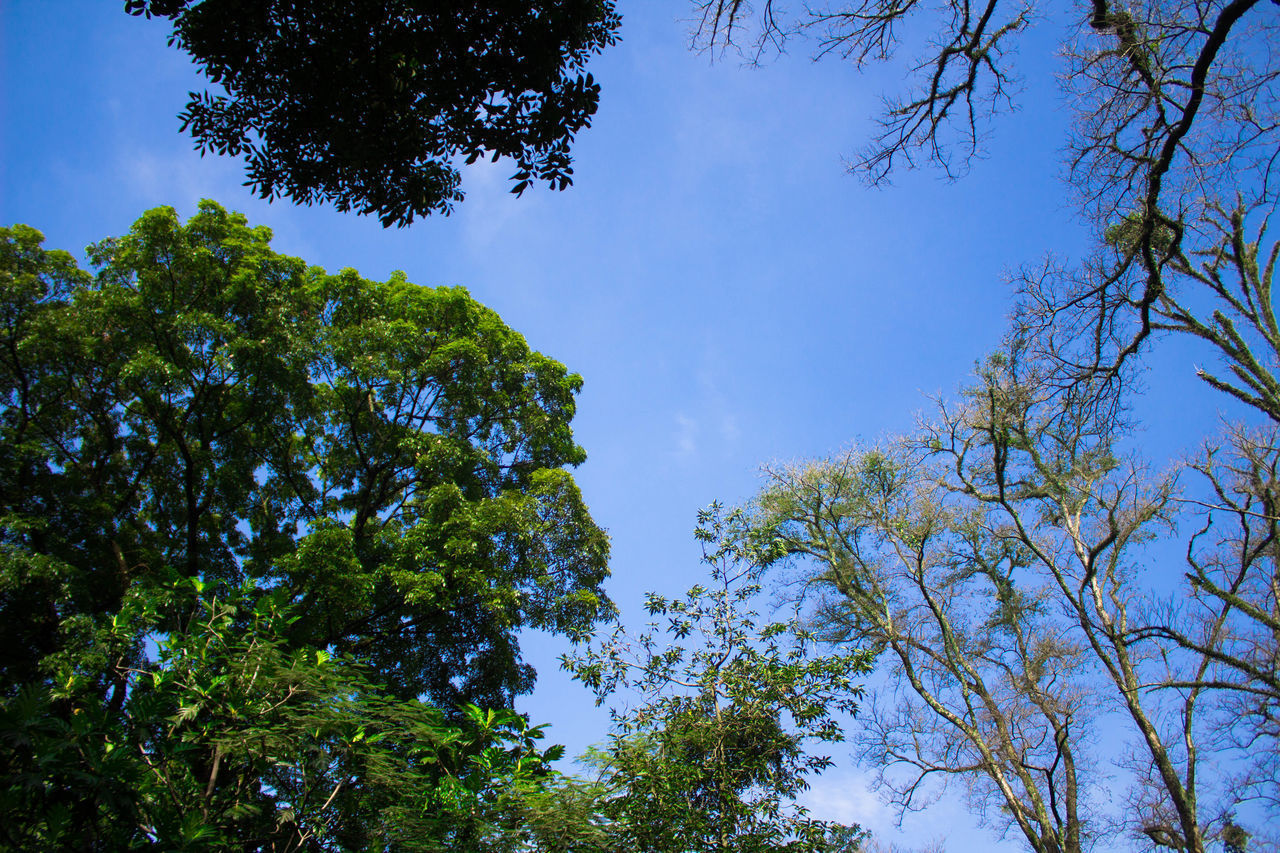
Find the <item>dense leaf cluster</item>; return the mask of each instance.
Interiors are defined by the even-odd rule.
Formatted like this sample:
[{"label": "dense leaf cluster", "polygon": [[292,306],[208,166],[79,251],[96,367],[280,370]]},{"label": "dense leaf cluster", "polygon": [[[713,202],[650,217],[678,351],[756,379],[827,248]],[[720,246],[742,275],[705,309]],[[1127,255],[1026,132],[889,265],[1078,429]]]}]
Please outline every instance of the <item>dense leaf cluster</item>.
[{"label": "dense leaf cluster", "polygon": [[457,164],[485,158],[514,160],[513,193],[540,181],[562,190],[572,183],[570,147],[576,133],[590,124],[601,90],[584,68],[589,57],[615,42],[620,21],[610,0],[487,0],[483,2],[441,2],[417,0],[295,3],[281,0],[248,4],[227,0],[127,0],[127,12],[172,18],[171,43],[188,52],[206,76],[227,94],[194,93],[180,118],[201,151],[244,157],[249,185],[263,198],[287,197],[304,204],[332,202],[339,210],[376,214],[385,225],[408,225],[417,217],[446,212],[463,197]]},{"label": "dense leaf cluster", "polygon": [[[9,849],[346,850],[506,850],[511,824],[527,792],[542,788],[559,749],[537,750],[541,732],[510,711],[487,712],[468,704],[454,721],[429,704],[390,697],[348,659],[334,658],[324,651],[293,647],[286,641],[292,608],[280,605],[280,595],[209,597],[197,581],[190,589],[176,586],[159,595],[133,595],[120,611],[97,625],[85,649],[50,667],[51,685],[27,684],[0,706],[0,767],[6,775],[0,801],[10,817],[1,836]],[[119,705],[102,702],[94,676],[127,650],[139,630],[157,625],[166,609],[178,601],[194,605],[186,627],[163,635],[152,661],[126,670],[129,688]]]},{"label": "dense leaf cluster", "polygon": [[[184,226],[167,207],[148,212],[126,236],[89,247],[97,276],[82,272],[67,253],[43,250],[39,233],[21,225],[0,233],[0,762],[13,844],[124,847],[144,839],[211,838],[252,850],[279,840],[329,845],[343,826],[387,840],[435,808],[446,824],[453,809],[479,814],[465,797],[427,808],[422,797],[444,797],[443,777],[480,796],[494,778],[513,784],[542,763],[519,718],[444,718],[465,702],[501,709],[532,685],[533,671],[519,659],[519,628],[582,631],[612,608],[599,587],[607,572],[607,538],[592,521],[566,468],[585,458],[568,428],[581,379],[545,357],[460,289],[421,289],[397,275],[385,283],[366,281],[349,269],[333,276],[270,250],[270,233],[207,201]],[[456,747],[471,757],[510,739],[510,767],[493,762],[478,770],[448,753]],[[413,837],[446,838],[442,823]]]}]

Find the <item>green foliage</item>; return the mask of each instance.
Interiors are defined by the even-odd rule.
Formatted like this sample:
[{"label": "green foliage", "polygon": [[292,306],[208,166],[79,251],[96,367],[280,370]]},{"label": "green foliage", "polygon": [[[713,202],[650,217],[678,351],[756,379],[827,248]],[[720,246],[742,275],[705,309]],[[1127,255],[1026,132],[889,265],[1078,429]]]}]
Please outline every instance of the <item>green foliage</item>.
[{"label": "green foliage", "polygon": [[[1175,229],[1168,224],[1167,218],[1158,216],[1148,218],[1135,213],[1128,213],[1118,221],[1108,226],[1104,231],[1103,242],[1123,253],[1137,253],[1146,242],[1162,257],[1167,257],[1177,246],[1179,235]],[[1152,229],[1149,237],[1143,234],[1144,226]]]},{"label": "green foliage", "polygon": [[1251,835],[1228,817],[1222,833],[1222,839],[1224,846],[1224,853],[1246,853]]},{"label": "green foliage", "polygon": [[660,644],[656,621],[639,639],[629,642],[619,627],[606,642],[564,662],[574,675],[596,691],[599,703],[618,690],[630,690],[642,700],[633,710],[611,710],[616,727],[607,749],[593,755],[607,793],[600,809],[629,849],[652,851],[842,851],[858,849],[861,831],[812,819],[793,800],[808,787],[807,777],[830,766],[830,758],[807,753],[807,742],[839,742],[843,735],[836,714],[853,714],[862,691],[851,679],[870,671],[870,656],[860,652],[825,656],[813,654],[811,637],[793,620],[761,623],[751,604],[760,596],[759,568],[779,556],[773,541],[749,529],[741,511],[725,514],[715,505],[700,514],[697,534],[712,574],[710,585],[695,585],[682,600],[649,594],[647,609],[661,624],[670,644]]},{"label": "green foliage", "polygon": [[81,272],[66,253],[43,250],[39,233],[22,225],[0,232],[0,765],[13,845],[123,848],[156,840],[165,845],[265,849],[285,837],[306,849],[481,849],[488,811],[507,809],[527,779],[547,777],[535,730],[502,708],[532,685],[533,671],[521,661],[517,633],[526,626],[576,634],[612,611],[599,586],[607,572],[607,538],[593,522],[567,469],[585,458],[568,428],[581,379],[540,354],[460,289],[421,289],[397,274],[387,283],[366,281],[349,269],[333,276],[270,250],[270,233],[207,201],[185,226],[165,207],[144,214],[128,235],[89,247],[97,277]]},{"label": "green foliage", "polygon": [[169,42],[187,52],[209,80],[228,94],[194,93],[180,118],[200,151],[244,157],[249,185],[264,199],[285,196],[304,204],[333,202],[339,210],[376,214],[384,224],[403,226],[432,213],[447,213],[462,196],[458,163],[505,156],[516,163],[512,192],[519,194],[535,181],[563,190],[572,183],[570,146],[576,133],[591,123],[601,88],[584,70],[588,59],[615,42],[620,21],[611,0],[537,0],[533,2],[376,2],[369,0],[240,3],[233,0],[125,0],[129,14],[169,17],[175,25]]},{"label": "green foliage", "polygon": [[539,784],[523,786],[510,811],[511,827],[505,837],[517,842],[511,849],[520,853],[632,853],[635,848],[627,846],[627,840],[619,831],[619,825],[602,812],[609,792],[598,782],[557,775],[541,780]]},{"label": "green foliage", "polygon": [[315,649],[291,648],[283,639],[293,615],[278,593],[249,598],[250,590],[221,599],[173,587],[163,595],[134,597],[94,634],[94,645],[108,655],[131,642],[137,631],[162,621],[166,596],[193,604],[187,625],[163,636],[153,662],[124,672],[129,687],[119,708],[104,707],[89,670],[69,658],[50,672],[50,684],[27,684],[0,710],[5,814],[23,817],[7,823],[7,843],[20,850],[91,846],[97,849],[124,849],[154,841],[184,849],[363,849],[430,850],[475,849],[502,836],[503,815],[523,786],[536,785],[559,750],[537,751],[541,731],[510,711],[493,712],[466,705],[456,723],[425,703],[388,697],[352,662]]}]

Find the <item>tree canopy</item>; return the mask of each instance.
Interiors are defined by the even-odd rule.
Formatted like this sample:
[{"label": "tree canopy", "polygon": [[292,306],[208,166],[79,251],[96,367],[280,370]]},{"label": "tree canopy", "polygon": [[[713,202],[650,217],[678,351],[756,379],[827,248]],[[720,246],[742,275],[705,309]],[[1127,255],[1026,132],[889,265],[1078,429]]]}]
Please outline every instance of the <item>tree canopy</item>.
[{"label": "tree canopy", "polygon": [[[312,813],[311,838],[335,822],[354,827],[368,813],[403,828],[398,811],[429,795],[412,779],[441,772],[448,750],[483,750],[511,739],[531,763],[486,767],[472,793],[486,789],[488,775],[525,776],[540,764],[519,718],[488,719],[477,729],[455,719],[466,702],[500,710],[532,685],[534,672],[521,659],[517,634],[524,627],[581,632],[613,609],[601,590],[609,549],[567,470],[584,459],[569,430],[580,378],[538,352],[460,288],[419,288],[397,274],[388,282],[367,281],[350,269],[332,275],[270,250],[270,232],[208,201],[184,225],[168,207],[149,211],[125,235],[89,247],[96,275],[82,272],[65,252],[44,250],[39,232],[19,225],[0,234],[3,417],[0,421],[0,693],[5,720],[2,761],[8,780],[45,777],[52,786],[30,783],[8,814],[44,814],[48,838],[129,839],[172,837],[157,821],[247,841]],[[66,749],[40,747],[40,738],[64,738]],[[151,815],[164,799],[181,813]],[[372,752],[350,752],[361,741],[383,744]],[[465,755],[448,777],[469,774]]]},{"label": "tree canopy", "polygon": [[[1065,63],[1061,88],[1074,117],[1066,142],[1069,186],[1092,231],[1093,245],[1079,261],[1052,257],[1013,274],[1019,292],[1007,338],[968,387],[903,437],[811,462],[775,466],[754,504],[757,531],[777,536],[795,562],[787,587],[809,606],[816,633],[833,643],[877,650],[889,681],[858,726],[859,755],[900,810],[919,808],[942,783],[961,781],[977,816],[1042,853],[1086,850],[1122,836],[1144,849],[1192,851],[1280,844],[1271,829],[1280,800],[1277,662],[1276,470],[1280,345],[1271,290],[1280,250],[1267,226],[1278,200],[1273,175],[1280,129],[1275,5],[1256,0],[1078,4],[1070,16],[1051,16],[1023,0],[921,4],[874,0],[791,5],[773,0],[694,0],[703,47],[744,49],[754,62],[803,34],[816,37],[818,56],[839,56],[859,66],[920,49],[903,91],[889,93],[878,136],[851,164],[874,184],[926,162],[957,178],[980,151],[991,118],[1016,103],[1016,44],[1033,25],[1058,25]],[[1166,476],[1153,476],[1134,438],[1132,380],[1158,332],[1193,338],[1219,362],[1195,366],[1196,377],[1238,402],[1230,423]],[[1127,744],[1118,757],[1097,749],[1099,730]]]},{"label": "tree canopy", "polygon": [[572,183],[570,144],[596,111],[601,88],[584,69],[589,58],[614,43],[620,22],[611,0],[562,0],[459,2],[267,2],[247,4],[226,0],[125,0],[129,14],[166,17],[174,21],[170,43],[190,54],[205,76],[226,93],[193,92],[180,120],[200,151],[244,157],[248,185],[263,198],[287,197],[299,203],[333,203],[338,210],[377,215],[384,225],[404,225],[432,213],[446,213],[463,198],[459,162],[504,158],[514,162],[513,193],[540,182],[562,190]]},{"label": "tree canopy", "polygon": [[[170,208],[148,212],[127,235],[90,246],[91,275],[24,225],[0,231],[0,804],[0,846],[37,849],[461,850],[581,853],[863,849],[860,830],[813,819],[796,798],[832,760],[808,751],[853,729],[857,756],[901,815],[958,783],[977,819],[1038,853],[1077,853],[1113,847],[1202,853],[1279,847],[1280,777],[1280,333],[1272,298],[1280,247],[1269,233],[1280,126],[1275,4],[1259,0],[1087,0],[1067,19],[1024,0],[834,0],[785,8],[783,0],[694,0],[702,47],[742,47],[753,62],[802,35],[858,66],[895,56],[916,38],[923,55],[881,113],[881,132],[852,164],[873,185],[921,164],[958,178],[981,149],[989,118],[1015,104],[1017,41],[1047,17],[1062,27],[1068,184],[1093,233],[1085,255],[1019,269],[1011,329],[972,381],[905,435],[812,461],[771,466],[765,487],[740,511],[702,513],[698,533],[712,577],[682,598],[647,597],[651,626],[632,641],[620,630],[564,661],[603,701],[616,696],[613,735],[591,757],[597,780],[566,779],[551,768],[561,752],[509,706],[534,683],[518,638],[529,627],[585,639],[614,608],[602,591],[608,548],[568,470],[585,459],[569,428],[581,379],[536,351],[463,291],[328,273],[271,251],[269,233],[208,202],[184,225]],[[485,157],[515,163],[512,191],[571,183],[570,143],[590,122],[600,92],[584,65],[614,40],[619,21],[609,0],[246,4],[225,0],[125,0],[128,13],[169,19],[173,40],[224,93],[194,93],[181,118],[201,151],[244,157],[253,191],[409,223],[461,200],[460,165]],[[1161,332],[1193,339],[1219,361],[1195,370],[1238,418],[1165,474],[1153,474],[1131,417],[1133,375]],[[761,624],[755,605],[768,582],[795,617]],[[882,678],[866,698],[858,682],[875,662]]]},{"label": "tree canopy", "polygon": [[[1055,26],[1065,63],[1059,79],[1073,122],[1065,143],[1070,191],[1094,231],[1094,251],[1074,265],[1051,259],[1018,275],[1020,298],[1015,323],[1058,368],[1060,383],[1088,385],[1097,374],[1123,380],[1124,367],[1156,331],[1171,330],[1204,340],[1245,374],[1217,380],[1220,389],[1277,413],[1264,378],[1249,365],[1276,345],[1268,323],[1269,301],[1259,306],[1234,286],[1236,263],[1248,276],[1249,247],[1264,241],[1266,216],[1277,200],[1273,170],[1280,139],[1280,62],[1274,49],[1279,25],[1275,5],[1264,0],[1158,0],[1132,5],[1095,0],[1047,12],[1028,0],[951,0],[938,6],[894,0],[833,0],[818,4],[789,4],[781,0],[692,0],[697,20],[696,43],[709,50],[742,49],[756,62],[801,36],[813,37],[816,56],[842,58],[860,68],[889,58],[908,61],[903,90],[886,93],[877,137],[850,159],[850,170],[879,185],[902,169],[931,164],[953,178],[964,174],[999,114],[1015,108],[1020,92],[1017,46],[1033,26]],[[1227,310],[1221,319],[1200,307],[1209,303]]]},{"label": "tree canopy", "polygon": [[674,601],[650,592],[646,604],[647,613],[664,624],[665,644],[659,641],[657,623],[632,640],[620,625],[610,637],[562,660],[575,677],[594,689],[600,704],[616,692],[636,694],[635,707],[611,708],[614,728],[607,747],[589,757],[600,772],[597,807],[623,849],[652,853],[855,853],[866,834],[858,827],[814,819],[794,800],[809,787],[809,778],[834,764],[830,757],[809,752],[810,743],[831,744],[844,740],[839,717],[856,713],[862,689],[853,679],[870,671],[871,656],[858,650],[821,655],[796,619],[764,622],[756,610],[762,566],[778,556],[773,542],[752,541],[745,514],[715,506],[700,512],[697,533],[711,577]]},{"label": "tree canopy", "polygon": [[858,755],[901,811],[920,808],[948,782],[962,783],[976,814],[999,830],[1017,832],[1028,849],[1045,853],[1085,852],[1124,835],[1146,847],[1200,852],[1253,835],[1263,845],[1277,842],[1268,825],[1280,801],[1277,661],[1276,430],[1238,426],[1211,443],[1181,476],[1152,476],[1140,454],[1125,447],[1133,427],[1099,394],[1062,395],[1051,382],[1053,366],[1013,347],[991,358],[957,402],[942,405],[916,432],[876,447],[858,448],[815,462],[775,467],[755,503],[757,529],[775,537],[795,562],[789,588],[801,590],[817,634],[829,642],[877,651],[889,679],[857,727]]}]

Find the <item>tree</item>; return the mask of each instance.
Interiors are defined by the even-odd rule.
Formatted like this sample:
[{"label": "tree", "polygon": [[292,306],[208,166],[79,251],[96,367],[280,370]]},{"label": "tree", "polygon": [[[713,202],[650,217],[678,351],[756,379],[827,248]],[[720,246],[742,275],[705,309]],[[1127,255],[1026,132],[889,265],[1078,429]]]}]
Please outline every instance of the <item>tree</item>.
[{"label": "tree", "polygon": [[[1064,37],[1066,95],[1077,116],[1070,138],[1069,183],[1095,233],[1095,248],[1078,264],[1051,259],[1015,274],[1020,293],[1004,363],[984,373],[968,404],[889,453],[873,451],[777,473],[777,483],[762,498],[792,530],[794,547],[828,568],[813,575],[833,596],[838,636],[880,636],[905,672],[939,666],[943,681],[912,683],[906,706],[881,731],[878,756],[914,764],[921,773],[958,772],[996,786],[993,796],[1033,846],[1068,841],[1077,818],[1058,814],[1046,825],[1038,802],[1079,784],[1065,778],[1067,729],[1047,718],[1037,680],[1014,675],[1035,662],[994,636],[1013,577],[1030,577],[1015,588],[1028,607],[1011,635],[1034,650],[1036,631],[1065,631],[1062,666],[1078,653],[1093,661],[1103,697],[1120,698],[1139,740],[1133,824],[1155,845],[1196,850],[1232,824],[1231,807],[1244,800],[1274,810],[1276,616],[1273,484],[1277,450],[1272,431],[1238,423],[1189,467],[1199,477],[1191,492],[1147,480],[1138,461],[1115,458],[1128,433],[1122,418],[1135,359],[1157,332],[1187,335],[1207,344],[1222,366],[1196,369],[1200,378],[1276,424],[1280,419],[1275,372],[1280,353],[1271,289],[1278,249],[1266,226],[1277,199],[1270,173],[1280,148],[1273,3],[1157,1],[1125,9],[1103,0],[1087,5]],[[947,3],[907,94],[887,101],[880,136],[851,167],[875,183],[927,160],[956,177],[979,148],[989,118],[1014,102],[1013,44],[1037,17],[1031,4],[990,0],[977,7]],[[858,65],[891,57],[931,11],[916,3],[834,3],[789,15],[780,2],[698,1],[698,43],[712,49],[745,48],[754,62],[801,34],[817,35],[819,55],[838,54]],[[1127,562],[1169,536],[1175,520],[1198,531],[1185,544],[1187,589],[1162,601]],[[1010,741],[998,731],[1001,717],[1024,720],[1018,703],[1035,705],[1034,765],[1056,769],[1020,792],[1000,780],[1021,765],[991,760]],[[884,457],[894,487],[876,503],[869,472]],[[1218,812],[1205,806],[1206,774],[1226,795]],[[1018,688],[1007,697],[989,690],[991,676]],[[1043,616],[1057,607],[1075,616],[1065,625]],[[983,723],[965,712],[983,693]],[[920,712],[934,738],[918,741]]]},{"label": "tree", "polygon": [[[1188,520],[1194,524],[1186,549],[1187,600],[1183,608],[1158,611],[1145,633],[1187,655],[1203,657],[1207,665],[1192,679],[1166,679],[1167,687],[1184,691],[1199,688],[1217,695],[1212,707],[1213,745],[1232,749],[1245,758],[1229,784],[1240,802],[1256,804],[1268,814],[1280,813],[1280,678],[1280,576],[1276,567],[1280,512],[1277,508],[1277,469],[1280,459],[1275,428],[1252,430],[1236,428],[1221,443],[1210,443],[1191,467],[1207,487],[1207,500],[1194,500]],[[1250,834],[1236,826],[1234,844],[1243,849]]]},{"label": "tree", "polygon": [[[1272,173],[1280,147],[1275,5],[1252,0],[1158,1],[1128,6],[1097,0],[1080,8],[1062,35],[1065,95],[1076,117],[1069,135],[1069,184],[1094,232],[1094,248],[1076,264],[1053,258],[1014,274],[1020,292],[1007,345],[958,407],[943,407],[936,421],[899,443],[778,471],[759,501],[761,527],[777,526],[791,551],[804,556],[817,617],[831,639],[881,643],[903,679],[897,705],[873,711],[863,757],[911,768],[895,792],[902,807],[913,804],[918,781],[947,774],[976,786],[976,807],[995,806],[1035,849],[1075,849],[1114,822],[1159,848],[1200,851],[1216,837],[1234,850],[1248,842],[1232,810],[1247,801],[1275,820],[1277,602],[1274,499],[1280,344],[1271,292],[1278,249],[1266,228],[1277,201]],[[851,165],[874,185],[926,161],[956,178],[979,151],[990,118],[1015,103],[1014,45],[1039,17],[1032,3],[833,2],[790,13],[775,0],[697,0],[697,44],[715,51],[737,46],[756,62],[803,34],[816,36],[818,56],[837,54],[859,66],[893,57],[910,38],[924,51],[904,93],[887,100],[879,136]],[[1176,478],[1152,479],[1140,459],[1120,452],[1132,434],[1124,420],[1136,358],[1159,332],[1190,336],[1208,345],[1221,367],[1197,368],[1198,377],[1246,406],[1245,415]],[[1124,816],[1091,806],[1081,720],[1118,714],[1136,740],[1127,771],[1135,783]],[[1137,569],[1173,543],[1175,524],[1196,531],[1184,541],[1186,587],[1173,592]],[[1260,413],[1269,429],[1247,422]]]},{"label": "tree", "polygon": [[[1049,262],[1018,276],[1023,294],[1016,322],[1067,386],[1089,387],[1096,376],[1123,381],[1123,367],[1155,332],[1168,328],[1207,340],[1217,349],[1247,350],[1251,331],[1220,324],[1214,309],[1232,312],[1239,306],[1225,296],[1214,273],[1226,273],[1229,291],[1235,262],[1247,267],[1251,239],[1263,240],[1266,215],[1277,202],[1272,174],[1280,137],[1280,59],[1271,48],[1277,38],[1275,5],[1258,0],[1155,0],[1134,6],[1091,0],[1076,11],[1061,38],[1067,65],[1060,76],[1075,122],[1069,137],[1069,185],[1096,234],[1095,250],[1078,265]],[[757,62],[801,33],[815,36],[818,56],[836,55],[860,67],[901,54],[906,39],[924,53],[908,76],[908,91],[887,97],[879,136],[853,159],[851,169],[879,185],[897,170],[928,162],[952,177],[964,174],[996,114],[1014,106],[1018,88],[1014,61],[1018,39],[1043,18],[1034,4],[1020,0],[986,0],[975,5],[957,0],[937,6],[893,0],[833,1],[790,14],[781,1],[761,0],[757,15],[748,0],[693,0],[699,23],[694,42],[713,51],[738,46]],[[1249,362],[1227,352],[1231,368],[1250,371]],[[1276,348],[1269,331],[1261,338],[1267,358]]]},{"label": "tree", "polygon": [[244,157],[249,185],[262,198],[288,197],[301,204],[332,203],[340,210],[377,215],[384,225],[408,226],[416,217],[449,212],[462,197],[458,164],[488,157],[514,161],[513,193],[540,181],[562,190],[572,183],[570,144],[596,111],[600,88],[584,69],[588,59],[614,43],[620,22],[611,0],[537,0],[533,2],[332,2],[243,4],[229,0],[125,0],[129,14],[170,18],[175,26],[169,43],[189,53],[206,77],[227,94],[193,93],[180,119],[200,151]]},{"label": "tree", "polygon": [[932,803],[935,782],[954,775],[964,783],[974,810],[1001,829],[1010,824],[1036,853],[1080,853],[1089,831],[1080,800],[1087,789],[1089,763],[1081,759],[1078,741],[1091,724],[1091,694],[1070,676],[1083,665],[1083,649],[1050,618],[1051,604],[1044,593],[1019,581],[1028,563],[1025,550],[988,534],[979,514],[945,500],[922,465],[901,447],[853,452],[813,465],[773,470],[771,485],[759,498],[765,524],[779,532],[791,553],[813,557],[816,568],[803,581],[816,603],[815,621],[822,639],[877,650],[888,659],[890,699],[879,700],[864,712],[859,739],[859,760],[877,771],[877,785],[902,812]]},{"label": "tree", "polygon": [[511,850],[514,836],[509,824],[526,792],[544,785],[560,749],[536,750],[541,732],[510,711],[485,711],[468,705],[454,722],[426,703],[389,697],[355,662],[312,649],[289,648],[284,639],[292,611],[279,594],[210,596],[198,582],[168,588],[166,596],[194,603],[188,624],[164,637],[153,660],[128,671],[129,690],[119,708],[104,707],[94,681],[146,626],[155,627],[161,616],[161,595],[135,595],[108,621],[100,619],[82,647],[49,664],[50,685],[28,684],[0,706],[0,766],[6,783],[0,795],[10,819],[0,832],[11,849],[123,849],[152,844],[198,850]]},{"label": "tree", "polygon": [[[1052,380],[1052,368],[1014,348],[992,360],[958,406],[942,406],[935,420],[898,443],[776,472],[757,500],[756,535],[778,536],[787,552],[802,558],[800,578],[822,638],[886,651],[896,700],[875,703],[859,736],[861,759],[879,769],[899,808],[914,808],[930,777],[963,781],[976,811],[997,826],[1012,824],[1033,851],[1077,851],[1118,830],[1167,850],[1203,851],[1215,838],[1238,844],[1235,807],[1250,802],[1275,817],[1274,712],[1277,696],[1275,512],[1267,503],[1274,488],[1274,442],[1263,436],[1210,455],[1199,469],[1219,498],[1215,505],[1195,501],[1170,478],[1151,479],[1138,459],[1120,453],[1126,425],[1100,389],[1066,397]],[[1174,594],[1144,577],[1142,566],[1172,538],[1177,520],[1198,525],[1185,550],[1190,589]],[[1103,729],[1127,731],[1130,750],[1111,772],[1123,772],[1132,786],[1118,811],[1099,795],[1107,781],[1094,733]]]},{"label": "tree", "polygon": [[[112,847],[114,838],[178,838],[170,832],[231,832],[237,846],[295,818],[313,848],[334,821],[350,827],[381,813],[383,840],[407,826],[409,811],[430,789],[400,801],[390,794],[441,770],[447,750],[513,743],[512,765],[493,764],[493,778],[524,779],[539,764],[522,720],[486,717],[480,729],[462,704],[501,710],[532,685],[534,672],[520,660],[519,629],[580,632],[613,610],[599,586],[607,573],[607,538],[590,518],[568,469],[585,458],[569,428],[580,378],[539,353],[462,290],[418,288],[398,274],[386,283],[367,281],[350,269],[334,275],[271,251],[269,231],[206,201],[184,225],[169,208],[150,211],[126,235],[89,247],[96,277],[79,270],[67,253],[44,250],[39,232],[19,225],[0,234],[0,642],[5,784],[26,814],[63,814],[38,791],[51,778],[85,844]],[[164,826],[147,811],[166,799],[187,809]],[[357,735],[362,725],[387,731],[381,753]],[[443,811],[436,839],[452,819]]]},{"label": "tree", "polygon": [[683,599],[669,600],[651,593],[646,606],[650,614],[663,620],[672,644],[659,645],[657,626],[630,642],[620,626],[607,641],[563,662],[575,676],[596,691],[598,703],[623,688],[637,693],[643,703],[633,710],[610,709],[616,727],[607,748],[593,755],[604,791],[600,812],[613,823],[618,849],[678,853],[698,851],[855,851],[863,835],[858,829],[814,820],[793,799],[808,787],[807,777],[830,766],[831,759],[806,753],[806,742],[832,743],[843,739],[836,714],[854,714],[861,689],[851,680],[867,670],[868,656],[860,651],[809,657],[810,637],[789,621],[760,624],[751,603],[760,593],[756,570],[773,544],[741,540],[745,517],[736,512],[724,515],[716,505],[700,513],[697,535],[711,570],[711,587],[694,586]]}]

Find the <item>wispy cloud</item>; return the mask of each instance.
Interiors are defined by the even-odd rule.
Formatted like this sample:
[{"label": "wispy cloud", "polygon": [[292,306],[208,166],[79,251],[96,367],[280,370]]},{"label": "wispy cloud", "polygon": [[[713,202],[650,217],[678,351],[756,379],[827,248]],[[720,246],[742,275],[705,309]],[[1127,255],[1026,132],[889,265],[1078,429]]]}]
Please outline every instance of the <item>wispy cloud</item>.
[{"label": "wispy cloud", "polygon": [[129,187],[143,205],[170,204],[180,208],[193,207],[202,197],[229,201],[246,194],[239,160],[220,157],[200,157],[192,151],[171,149],[162,150],[122,147],[115,166],[123,179],[121,183]]},{"label": "wispy cloud", "polygon": [[859,771],[840,773],[829,773],[814,780],[810,788],[800,800],[801,804],[809,808],[813,816],[820,819],[847,824],[855,823],[876,832],[889,828],[894,823],[889,810],[870,787],[870,776]]},{"label": "wispy cloud", "polygon": [[730,454],[739,442],[742,432],[740,421],[732,403],[721,387],[722,355],[719,347],[713,341],[708,341],[695,366],[689,364],[686,375],[695,380],[685,386],[685,393],[692,395],[692,400],[686,400],[686,406],[675,413],[673,434],[674,454],[677,458],[688,459],[703,453]]},{"label": "wispy cloud", "polygon": [[720,419],[720,436],[726,446],[735,444],[741,433],[737,418],[734,414],[725,412]]},{"label": "wispy cloud", "polygon": [[675,428],[674,439],[676,456],[683,458],[692,457],[697,451],[697,440],[699,429],[698,421],[679,411],[675,416]]},{"label": "wispy cloud", "polygon": [[465,201],[456,207],[456,215],[461,218],[464,244],[473,253],[489,252],[514,222],[520,220],[528,221],[531,212],[540,206],[538,196],[541,186],[532,186],[518,199],[510,193],[509,175],[515,168],[510,161],[502,160],[496,163],[481,161],[462,168],[462,188],[466,196]]}]

